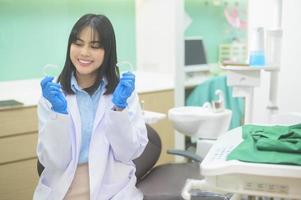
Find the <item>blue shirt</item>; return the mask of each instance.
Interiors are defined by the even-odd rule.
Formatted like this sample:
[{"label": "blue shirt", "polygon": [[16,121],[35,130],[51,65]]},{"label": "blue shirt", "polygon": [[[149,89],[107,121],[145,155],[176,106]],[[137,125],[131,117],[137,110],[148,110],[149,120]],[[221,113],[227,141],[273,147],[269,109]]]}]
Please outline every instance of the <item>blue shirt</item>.
[{"label": "blue shirt", "polygon": [[88,162],[89,150],[90,142],[93,129],[93,126],[98,105],[100,97],[102,93],[104,82],[102,81],[100,85],[97,89],[93,94],[94,95],[90,95],[79,86],[76,79],[74,75],[72,75],[71,80],[71,87],[72,89],[75,93],[79,110],[80,114],[81,122],[81,146],[79,158],[79,164],[86,163]]}]

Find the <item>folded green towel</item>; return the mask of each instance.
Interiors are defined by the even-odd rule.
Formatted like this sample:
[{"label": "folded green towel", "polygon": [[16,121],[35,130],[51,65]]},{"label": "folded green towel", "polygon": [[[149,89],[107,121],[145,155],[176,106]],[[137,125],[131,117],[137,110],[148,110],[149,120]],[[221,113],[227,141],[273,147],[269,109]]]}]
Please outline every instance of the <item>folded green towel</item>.
[{"label": "folded green towel", "polygon": [[242,132],[243,142],[240,144],[228,155],[227,160],[237,160],[249,162],[262,163],[288,164],[297,165],[301,165],[301,124],[297,124],[292,126],[271,126],[249,125],[244,125],[242,128]]}]

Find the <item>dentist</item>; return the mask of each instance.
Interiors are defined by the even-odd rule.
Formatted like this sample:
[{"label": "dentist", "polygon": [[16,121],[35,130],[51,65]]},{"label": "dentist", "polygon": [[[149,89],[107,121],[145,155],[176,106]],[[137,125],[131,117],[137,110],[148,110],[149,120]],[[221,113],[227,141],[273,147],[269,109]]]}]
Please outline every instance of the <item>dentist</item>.
[{"label": "dentist", "polygon": [[115,34],[111,23],[108,18],[102,15],[88,14],[81,17],[72,28],[69,39],[65,64],[57,82],[53,82],[53,77],[46,77],[41,81],[42,95],[38,105],[39,129],[37,152],[40,163],[45,167],[41,175],[33,197],[34,200],[89,200],[142,200],[144,195],[136,188],[135,164],[131,161],[142,153],[148,141],[145,124],[143,119],[138,97],[135,91],[135,76],[130,72],[124,73],[119,80],[119,71],[116,66],[117,60]]}]

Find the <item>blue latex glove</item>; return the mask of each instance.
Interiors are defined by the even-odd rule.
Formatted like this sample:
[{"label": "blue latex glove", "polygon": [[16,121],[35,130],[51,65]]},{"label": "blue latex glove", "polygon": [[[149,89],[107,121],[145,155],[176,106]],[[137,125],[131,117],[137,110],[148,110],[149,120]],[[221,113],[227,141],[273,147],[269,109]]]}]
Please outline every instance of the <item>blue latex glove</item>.
[{"label": "blue latex glove", "polygon": [[41,82],[42,93],[45,98],[50,102],[52,106],[52,110],[53,110],[56,112],[64,114],[67,114],[67,102],[63,93],[61,90],[61,85],[53,82],[51,81],[55,78],[46,76]]},{"label": "blue latex glove", "polygon": [[135,75],[132,73],[129,72],[122,74],[122,78],[121,78],[119,83],[115,89],[113,93],[112,103],[113,102],[118,108],[124,109],[127,105],[127,101],[128,97],[130,97],[135,88]]}]

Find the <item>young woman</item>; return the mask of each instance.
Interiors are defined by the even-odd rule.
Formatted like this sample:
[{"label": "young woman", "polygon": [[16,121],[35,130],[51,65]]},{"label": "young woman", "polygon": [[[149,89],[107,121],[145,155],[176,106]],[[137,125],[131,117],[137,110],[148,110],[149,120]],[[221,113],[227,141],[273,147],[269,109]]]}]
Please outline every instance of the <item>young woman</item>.
[{"label": "young woman", "polygon": [[53,77],[46,77],[41,81],[42,97],[38,105],[39,127],[39,136],[37,148],[37,153],[40,163],[45,167],[40,177],[34,196],[34,200],[70,200],[89,200],[130,200],[143,199],[143,195],[136,187],[135,166],[132,161],[142,153],[148,141],[146,129],[137,95],[134,90],[135,84],[135,76],[131,73],[124,73],[119,81],[119,72],[116,66],[117,61],[115,35],[112,25],[107,17],[100,15],[88,14],[81,17],[76,23],[72,29],[69,39],[65,65],[58,79],[58,83],[53,83]]}]

